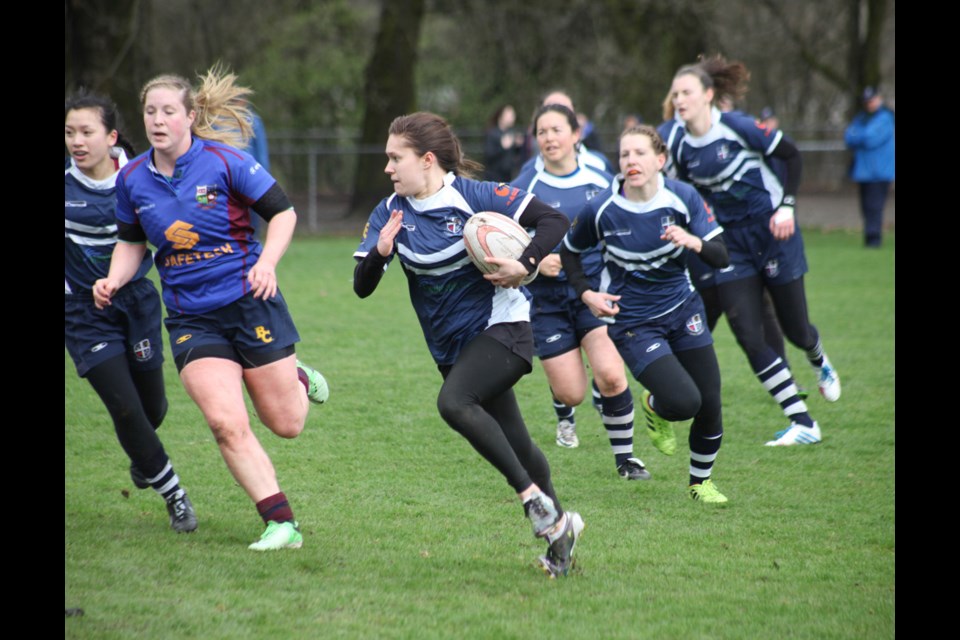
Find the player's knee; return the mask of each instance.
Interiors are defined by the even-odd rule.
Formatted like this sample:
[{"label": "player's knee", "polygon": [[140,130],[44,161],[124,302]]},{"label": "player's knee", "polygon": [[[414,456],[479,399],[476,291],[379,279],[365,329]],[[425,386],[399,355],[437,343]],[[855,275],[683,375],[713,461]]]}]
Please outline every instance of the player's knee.
[{"label": "player's knee", "polygon": [[594,370],[594,380],[602,395],[608,397],[612,397],[623,393],[629,386],[622,365],[617,369],[612,369],[606,371]]},{"label": "player's knee", "polygon": [[566,388],[560,387],[561,388],[551,387],[554,397],[558,402],[571,407],[579,406],[583,401],[585,397],[585,389]]},{"label": "player's knee", "polygon": [[670,395],[659,394],[655,396],[655,407],[658,414],[669,421],[673,422],[687,420],[693,418],[700,412],[702,404],[702,398],[699,392],[682,394]]},{"label": "player's knee", "polygon": [[475,409],[475,403],[471,402],[465,395],[456,393],[446,388],[442,388],[437,400],[437,408],[440,415],[447,424],[457,431],[463,433],[463,427],[469,419],[470,413]]}]

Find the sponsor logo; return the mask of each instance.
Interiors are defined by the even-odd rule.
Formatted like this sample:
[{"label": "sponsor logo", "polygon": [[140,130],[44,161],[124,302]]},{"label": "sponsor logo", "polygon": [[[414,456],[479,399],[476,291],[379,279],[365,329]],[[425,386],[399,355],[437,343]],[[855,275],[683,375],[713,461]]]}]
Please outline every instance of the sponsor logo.
[{"label": "sponsor logo", "polygon": [[603,237],[618,236],[627,236],[632,234],[632,231],[629,229],[618,230],[603,230]]},{"label": "sponsor logo", "polygon": [[715,216],[712,210],[705,200],[703,200],[703,205],[705,210],[707,214],[707,221],[711,223],[715,221]]},{"label": "sponsor logo", "polygon": [[362,239],[364,240],[367,238],[370,226],[369,220],[365,225],[362,232]]},{"label": "sponsor logo", "polygon": [[95,353],[99,351],[108,346],[108,342],[102,342],[98,344],[91,347],[90,352]]},{"label": "sponsor logo", "polygon": [[173,244],[173,248],[178,250],[189,249],[196,245],[199,241],[200,237],[196,232],[191,231],[193,225],[189,223],[177,220],[166,229],[164,233],[167,240]]},{"label": "sponsor logo", "polygon": [[271,335],[270,336],[271,332],[263,326],[256,326],[255,329],[256,338],[260,340],[265,343],[269,343],[274,341],[274,339]]},{"label": "sponsor logo", "polygon": [[249,174],[253,175],[262,168],[261,164],[256,162],[255,166],[254,166],[249,169]]},{"label": "sponsor logo", "polygon": [[561,334],[554,334],[546,339],[545,342],[550,343],[556,342],[558,340],[562,337]]},{"label": "sponsor logo", "polygon": [[519,195],[520,191],[518,188],[512,188],[504,183],[499,183],[497,187],[494,190],[495,195],[502,197],[507,197],[506,206],[509,206],[515,199]]},{"label": "sponsor logo", "polygon": [[767,262],[764,268],[766,273],[768,277],[775,277],[780,273],[779,267],[778,260],[774,259]]},{"label": "sponsor logo", "polygon": [[658,342],[651,345],[646,349],[646,353],[650,353],[654,351],[660,347],[661,343]]},{"label": "sponsor logo", "polygon": [[146,211],[155,208],[155,203],[149,203],[137,208],[135,208],[135,212],[138,216],[141,212]]},{"label": "sponsor logo", "polygon": [[416,225],[411,223],[407,223],[401,222],[401,226],[405,229],[411,232],[415,231]]},{"label": "sponsor logo", "polygon": [[175,343],[177,344],[181,344],[187,341],[192,338],[192,334],[187,333],[183,335],[176,339]]},{"label": "sponsor logo", "polygon": [[209,251],[178,252],[165,257],[163,267],[174,267],[192,264],[205,260],[212,259],[225,254],[234,252],[231,245],[228,243]]},{"label": "sponsor logo", "polygon": [[80,208],[88,206],[86,201],[65,201],[65,207],[73,207]]},{"label": "sponsor logo", "polygon": [[446,232],[450,235],[462,235],[463,223],[461,218],[457,216],[447,217],[445,221]]},{"label": "sponsor logo", "polygon": [[690,317],[686,322],[687,331],[692,335],[699,335],[703,333],[705,327],[701,315],[698,313]]},{"label": "sponsor logo", "polygon": [[218,185],[196,185],[196,200],[200,207],[206,209],[212,209],[216,204],[218,193]]},{"label": "sponsor logo", "polygon": [[727,267],[725,267],[718,270],[721,273],[728,273],[734,271],[735,267],[734,265],[730,265]]},{"label": "sponsor logo", "polygon": [[149,339],[145,339],[136,343],[133,348],[134,355],[138,361],[146,361],[151,359],[153,355],[152,347]]}]

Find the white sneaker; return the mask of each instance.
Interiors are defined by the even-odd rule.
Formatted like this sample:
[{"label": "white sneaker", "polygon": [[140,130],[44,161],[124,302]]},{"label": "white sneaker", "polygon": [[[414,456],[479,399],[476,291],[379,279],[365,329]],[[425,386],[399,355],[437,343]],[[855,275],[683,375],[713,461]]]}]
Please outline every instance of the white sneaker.
[{"label": "white sneaker", "polygon": [[840,398],[841,392],[841,386],[839,376],[824,353],[822,367],[813,367],[818,376],[818,385],[820,392],[824,399],[830,402],[835,402]]},{"label": "white sneaker", "polygon": [[579,446],[579,440],[575,430],[575,424],[567,420],[559,420],[557,428],[556,442],[558,446],[566,448],[575,448]]},{"label": "white sneaker", "polygon": [[813,427],[808,427],[792,422],[789,428],[775,434],[776,439],[765,443],[765,446],[788,446],[804,444],[815,444],[821,442],[822,438],[821,432],[817,422],[814,421]]}]

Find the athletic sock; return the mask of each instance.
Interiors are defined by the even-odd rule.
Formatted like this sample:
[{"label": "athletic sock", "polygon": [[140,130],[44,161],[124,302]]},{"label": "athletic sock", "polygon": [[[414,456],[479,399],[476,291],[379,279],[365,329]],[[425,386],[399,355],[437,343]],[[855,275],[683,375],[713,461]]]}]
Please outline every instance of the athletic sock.
[{"label": "athletic sock", "polygon": [[625,391],[615,396],[601,398],[602,404],[601,417],[608,436],[615,459],[617,468],[633,455],[634,405],[631,392],[629,386]]},{"label": "athletic sock", "polygon": [[780,405],[787,418],[796,423],[806,427],[813,427],[813,421],[809,414],[805,403],[797,394],[798,390],[789,369],[781,358],[777,357],[770,365],[757,372],[756,374],[761,383],[768,392]]},{"label": "athletic sock", "polygon": [[722,433],[708,436],[695,435],[692,427],[689,438],[690,454],[690,467],[689,471],[690,485],[700,484],[709,478],[722,441]]},{"label": "athletic sock", "polygon": [[603,411],[602,406],[602,396],[598,386],[594,378],[592,381],[592,396],[591,398],[593,407],[602,415]]},{"label": "athletic sock", "polygon": [[575,425],[575,407],[568,406],[558,400],[553,396],[552,405],[557,417],[558,422],[566,420],[570,423]]},{"label": "athletic sock", "polygon": [[272,521],[280,523],[289,521],[294,522],[295,520],[294,515],[283,492],[279,492],[256,503],[256,507],[261,517],[265,523]]},{"label": "athletic sock", "polygon": [[819,335],[814,346],[814,347],[807,351],[806,354],[808,361],[814,366],[818,368],[822,366],[824,357],[824,352],[821,341],[820,342]]}]

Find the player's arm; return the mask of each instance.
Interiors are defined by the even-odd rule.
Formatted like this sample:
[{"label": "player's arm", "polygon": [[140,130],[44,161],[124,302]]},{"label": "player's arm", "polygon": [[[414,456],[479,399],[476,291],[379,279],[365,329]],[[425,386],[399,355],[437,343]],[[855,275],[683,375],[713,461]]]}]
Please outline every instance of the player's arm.
[{"label": "player's arm", "polygon": [[393,210],[384,226],[379,232],[376,247],[364,256],[359,258],[354,273],[354,292],[361,298],[369,297],[377,287],[385,272],[387,266],[394,251],[396,237],[402,226],[403,215],[401,210]]},{"label": "player's arm", "polygon": [[771,232],[777,240],[785,240],[791,237],[795,231],[794,209],[796,204],[796,196],[799,186],[802,169],[802,162],[800,153],[795,144],[783,135],[775,148],[769,154],[784,161],[786,165],[786,172],[783,201],[770,220],[770,228]]},{"label": "player's arm", "polygon": [[100,309],[110,305],[112,297],[117,291],[130,281],[137,272],[147,250],[145,233],[139,225],[127,223],[117,220],[118,232],[118,241],[115,246],[112,254],[110,268],[106,277],[99,279],[94,283],[93,292],[95,305]]},{"label": "player's arm", "polygon": [[261,198],[250,207],[267,222],[267,229],[262,251],[257,263],[249,270],[247,278],[251,286],[255,298],[273,298],[278,291],[276,272],[276,267],[289,246],[296,227],[297,216],[288,197],[278,184],[274,183]]},{"label": "player's arm", "polygon": [[530,243],[521,255],[519,260],[528,273],[532,273],[544,257],[551,254],[553,250],[562,240],[570,226],[570,222],[565,214],[549,206],[534,196],[527,204],[518,221],[523,226],[527,228],[535,228],[536,232]]}]

